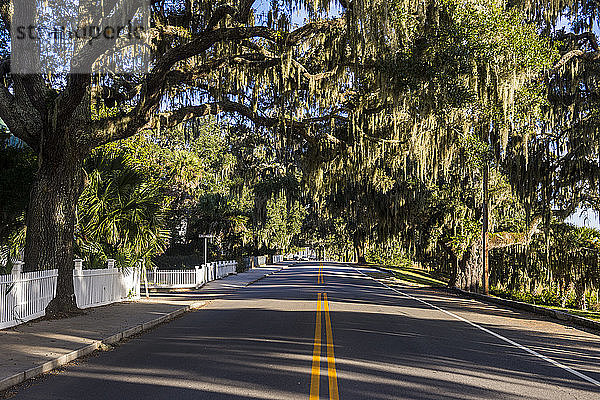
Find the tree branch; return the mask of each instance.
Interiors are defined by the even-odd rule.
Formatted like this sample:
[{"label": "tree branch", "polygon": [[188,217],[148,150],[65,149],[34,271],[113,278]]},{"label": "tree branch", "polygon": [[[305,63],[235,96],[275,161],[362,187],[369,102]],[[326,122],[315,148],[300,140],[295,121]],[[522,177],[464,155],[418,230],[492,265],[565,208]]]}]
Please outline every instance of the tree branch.
[{"label": "tree branch", "polygon": [[[191,118],[212,115],[216,115],[223,112],[235,113],[247,118],[255,124],[267,128],[283,127],[292,129],[297,134],[313,145],[320,139],[316,136],[310,135],[307,128],[309,124],[324,122],[324,118],[309,118],[299,121],[287,118],[286,119],[270,117],[262,115],[254,111],[245,105],[227,100],[220,101],[194,106],[183,107],[174,111],[167,113],[163,113],[160,117],[160,122],[161,126],[166,126],[173,127]],[[325,134],[321,136],[338,145],[343,144],[342,141],[329,134]],[[344,117],[332,115],[331,118],[337,118],[344,119]],[[156,120],[153,125],[156,125]]]},{"label": "tree branch", "polygon": [[[139,130],[151,125],[152,117],[158,108],[163,95],[166,82],[175,83],[174,78],[188,79],[184,72],[171,71],[172,67],[179,62],[201,54],[217,43],[227,41],[242,41],[255,38],[261,38],[282,46],[294,46],[315,35],[342,27],[346,21],[339,19],[321,21],[308,24],[288,34],[283,34],[265,26],[218,28],[198,34],[191,41],[168,50],[157,60],[153,69],[147,76],[141,90],[139,103],[131,112],[93,124],[92,134],[86,139],[88,146],[102,144],[132,136]],[[223,112],[233,112],[245,117],[258,125],[271,128],[280,126],[292,129],[308,141],[313,143],[318,139],[308,134],[306,124],[293,120],[282,120],[261,115],[241,104],[225,100],[221,101],[174,111],[170,115],[170,119],[183,120],[191,115],[205,115]],[[342,142],[330,135],[325,135],[328,139],[337,143]],[[249,59],[239,58],[232,61],[245,62]],[[222,65],[223,60],[219,60],[212,67]],[[268,63],[275,63],[277,59],[264,60]]]},{"label": "tree branch", "polygon": [[36,114],[22,107],[17,100],[6,87],[0,85],[0,117],[7,126],[12,134],[26,143],[35,151],[39,151],[41,133],[43,128],[42,121],[36,118]]},{"label": "tree branch", "polygon": [[213,60],[196,67],[192,70],[183,71],[178,69],[171,70],[167,75],[165,85],[175,85],[181,83],[187,83],[191,84],[195,81],[211,73],[228,65],[237,64],[244,65],[250,67],[268,69],[266,68],[274,67],[280,64],[280,59],[276,58],[265,58],[262,54],[252,53],[240,54]]}]

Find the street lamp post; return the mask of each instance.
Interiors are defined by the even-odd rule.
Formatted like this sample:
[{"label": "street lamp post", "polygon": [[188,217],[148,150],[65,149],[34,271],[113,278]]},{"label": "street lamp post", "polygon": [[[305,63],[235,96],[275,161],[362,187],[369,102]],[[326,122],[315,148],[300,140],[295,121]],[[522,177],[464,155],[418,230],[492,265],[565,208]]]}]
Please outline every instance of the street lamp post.
[{"label": "street lamp post", "polygon": [[210,238],[214,238],[214,235],[206,234],[202,234],[204,235],[199,235],[199,238],[204,238],[205,240],[205,250],[204,255],[205,253],[204,264],[206,265],[208,264],[207,253],[207,249],[208,239]]}]

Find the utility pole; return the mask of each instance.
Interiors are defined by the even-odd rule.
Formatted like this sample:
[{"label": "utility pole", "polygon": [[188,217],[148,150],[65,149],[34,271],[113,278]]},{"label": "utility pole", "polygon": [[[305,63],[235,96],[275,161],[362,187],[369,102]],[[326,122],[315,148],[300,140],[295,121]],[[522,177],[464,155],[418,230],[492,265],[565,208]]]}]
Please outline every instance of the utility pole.
[{"label": "utility pole", "polygon": [[484,158],[483,173],[483,211],[482,238],[483,266],[483,291],[485,295],[489,295],[489,265],[488,242],[489,218],[489,193],[488,189],[489,177],[489,156],[488,156],[490,136],[489,128],[484,125],[482,135],[486,146],[487,146]]},{"label": "utility pole", "polygon": [[489,295],[489,256],[488,251],[489,209],[489,193],[488,189],[489,171],[489,167],[487,158],[486,156],[485,164],[483,168],[483,223],[482,232],[483,270],[483,288],[484,294]]}]

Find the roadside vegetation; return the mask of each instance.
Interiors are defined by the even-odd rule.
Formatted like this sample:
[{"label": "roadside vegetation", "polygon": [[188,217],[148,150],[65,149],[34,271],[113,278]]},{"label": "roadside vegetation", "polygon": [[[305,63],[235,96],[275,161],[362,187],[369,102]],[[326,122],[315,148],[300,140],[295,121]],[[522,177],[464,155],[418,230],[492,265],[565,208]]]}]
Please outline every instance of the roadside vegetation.
[{"label": "roadside vegetation", "polygon": [[[75,257],[84,259],[86,268],[105,268],[107,259],[115,259],[119,268],[130,267],[142,262],[146,267],[191,268],[204,262],[204,242],[198,236],[209,233],[215,235],[209,246],[209,260],[231,259],[258,254],[271,254],[295,251],[300,243],[298,239],[306,213],[299,200],[286,195],[286,191],[298,193],[299,179],[292,171],[281,177],[276,174],[286,166],[276,160],[274,144],[257,137],[245,129],[227,127],[208,117],[159,134],[149,131],[132,138],[97,148],[84,162],[84,188],[78,202],[75,232]],[[27,197],[32,185],[36,167],[36,156],[24,143],[16,146],[3,142],[2,151],[0,206],[4,218],[0,240],[4,254],[0,274],[10,272],[12,259],[20,259],[25,244]]]}]

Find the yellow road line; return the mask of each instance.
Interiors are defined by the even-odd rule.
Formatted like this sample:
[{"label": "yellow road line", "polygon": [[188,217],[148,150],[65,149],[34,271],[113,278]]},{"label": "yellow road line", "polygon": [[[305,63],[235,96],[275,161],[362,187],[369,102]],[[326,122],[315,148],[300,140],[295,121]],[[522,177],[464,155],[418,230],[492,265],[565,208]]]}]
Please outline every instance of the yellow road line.
[{"label": "yellow road line", "polygon": [[330,400],[339,400],[338,386],[337,379],[337,374],[335,364],[335,360],[333,340],[333,336],[329,312],[328,302],[326,293],[324,293],[324,309],[326,326],[327,348],[328,377],[329,379],[329,396]]},{"label": "yellow road line", "polygon": [[317,307],[317,311],[315,329],[315,333],[313,350],[312,365],[311,374],[310,395],[309,400],[319,400],[319,391],[320,369],[321,340],[321,293],[318,293]]},{"label": "yellow road line", "polygon": [[318,274],[318,283],[320,283],[324,284],[324,277],[322,264],[319,265]]}]

